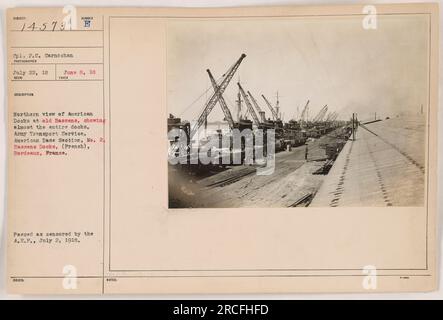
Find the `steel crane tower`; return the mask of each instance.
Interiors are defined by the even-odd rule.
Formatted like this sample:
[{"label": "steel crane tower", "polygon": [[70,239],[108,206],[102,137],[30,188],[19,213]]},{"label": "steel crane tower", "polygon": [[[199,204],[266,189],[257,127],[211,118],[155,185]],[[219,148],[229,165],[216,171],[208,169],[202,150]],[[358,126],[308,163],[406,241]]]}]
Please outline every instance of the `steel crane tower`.
[{"label": "steel crane tower", "polygon": [[310,100],[307,100],[307,102],[305,106],[302,111],[301,115],[300,116],[300,121],[304,122],[308,119],[305,120],[305,119],[307,112],[307,111],[309,107]]},{"label": "steel crane tower", "polygon": [[274,120],[278,120],[279,118],[278,114],[277,113],[274,109],[271,104],[266,97],[262,94],[262,97],[266,103],[266,104],[270,110],[274,118]]},{"label": "steel crane tower", "polygon": [[265,112],[261,109],[256,100],[248,90],[247,92],[259,114],[261,118],[261,122],[263,122],[263,124],[266,120],[265,116]]},{"label": "steel crane tower", "polygon": [[218,101],[221,107],[227,121],[231,130],[232,129],[236,126],[235,125],[232,116],[232,115],[223,97],[220,93],[219,90],[219,86],[211,73],[209,69],[208,68],[207,72],[211,81],[214,91],[218,93]]},{"label": "steel crane tower", "polygon": [[261,124],[258,118],[256,113],[251,104],[247,95],[239,82],[237,83],[241,94],[247,106],[248,110],[251,115],[253,119],[255,124],[258,126],[262,125]]},{"label": "steel crane tower", "polygon": [[242,54],[240,58],[236,62],[226,73],[223,78],[223,79],[218,87],[207,102],[203,111],[198,118],[196,123],[193,127],[190,133],[190,140],[192,138],[201,126],[205,121],[205,120],[209,114],[213,109],[219,98],[223,93],[234,75],[242,61],[246,56],[245,54]]},{"label": "steel crane tower", "polygon": [[320,122],[324,117],[327,112],[328,108],[328,106],[326,105],[322,107],[318,113],[313,119],[312,121],[315,122]]}]

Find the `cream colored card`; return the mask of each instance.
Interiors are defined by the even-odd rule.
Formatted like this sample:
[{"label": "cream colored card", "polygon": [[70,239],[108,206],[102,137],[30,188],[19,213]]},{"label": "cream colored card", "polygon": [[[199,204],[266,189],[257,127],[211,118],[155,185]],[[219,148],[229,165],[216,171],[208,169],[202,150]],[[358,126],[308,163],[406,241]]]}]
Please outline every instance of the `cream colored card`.
[{"label": "cream colored card", "polygon": [[430,291],[436,289],[436,219],[438,68],[438,6],[434,4],[407,4],[403,5],[210,8],[206,9],[140,8],[14,8],[7,11],[8,89],[8,211],[7,280],[9,293],[234,293]]}]

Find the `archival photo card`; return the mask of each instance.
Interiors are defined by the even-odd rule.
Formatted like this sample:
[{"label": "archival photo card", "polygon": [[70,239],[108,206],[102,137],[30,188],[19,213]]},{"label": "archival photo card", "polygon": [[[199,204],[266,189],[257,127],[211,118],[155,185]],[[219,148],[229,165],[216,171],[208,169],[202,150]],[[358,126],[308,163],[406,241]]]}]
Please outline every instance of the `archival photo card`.
[{"label": "archival photo card", "polygon": [[434,4],[303,6],[219,8],[13,8],[7,11],[8,95],[8,171],[7,284],[10,294],[125,294],[349,292],[380,292],[431,291],[437,289],[437,202],[438,6]]}]

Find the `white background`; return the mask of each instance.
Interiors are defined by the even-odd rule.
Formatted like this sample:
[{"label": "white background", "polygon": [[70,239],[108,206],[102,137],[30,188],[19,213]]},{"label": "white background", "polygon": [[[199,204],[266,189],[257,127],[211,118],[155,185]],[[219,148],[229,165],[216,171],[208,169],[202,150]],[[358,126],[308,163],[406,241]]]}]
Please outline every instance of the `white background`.
[{"label": "white background", "polygon": [[[343,0],[339,1],[327,0],[304,1],[300,0],[214,0],[162,0],[138,0],[105,0],[101,1],[81,0],[70,1],[56,0],[24,1],[17,0],[0,0],[0,23],[2,45],[0,49],[0,99],[3,107],[0,113],[0,196],[3,200],[0,205],[0,299],[22,299],[37,298],[76,299],[83,298],[100,299],[104,296],[28,296],[8,295],[5,290],[6,270],[5,252],[6,242],[5,222],[6,218],[6,172],[7,168],[6,157],[6,116],[7,112],[6,81],[6,41],[5,10],[9,7],[39,6],[48,7],[60,7],[65,5],[84,6],[97,6],[172,7],[221,7],[244,6],[299,5],[340,4],[371,4],[417,2],[432,2],[416,0],[410,1],[405,0],[401,1],[396,0],[380,1]],[[105,298],[118,299],[126,298],[137,299],[249,299],[443,299],[443,282],[441,277],[438,291],[427,293],[379,294],[375,293],[365,294],[294,294],[220,295],[167,295],[124,296],[112,295]],[[441,200],[443,193],[441,186],[443,179],[442,168],[443,160],[442,153],[443,139],[440,138],[438,143],[439,155],[438,175],[439,185],[439,199],[438,208],[439,232],[438,237],[440,253],[438,257],[440,272],[441,276],[443,272],[443,266],[441,262],[442,244],[442,231],[443,221],[441,211]],[[439,137],[443,136],[443,113],[439,111]],[[439,74],[440,83],[439,88],[441,93],[443,72],[440,66]],[[443,26],[440,22],[440,43],[443,43]],[[443,16],[443,0],[434,1],[440,3],[440,16]],[[439,110],[441,111],[442,100],[440,96],[439,101]],[[443,65],[442,55],[440,51],[439,59]]]}]

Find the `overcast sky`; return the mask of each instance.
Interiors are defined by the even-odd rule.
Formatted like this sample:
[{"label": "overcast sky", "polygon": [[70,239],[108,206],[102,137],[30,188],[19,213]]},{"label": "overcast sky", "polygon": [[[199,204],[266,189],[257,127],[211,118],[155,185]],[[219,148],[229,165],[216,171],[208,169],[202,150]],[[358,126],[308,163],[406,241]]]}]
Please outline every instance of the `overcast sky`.
[{"label": "overcast sky", "polygon": [[[361,17],[312,17],[276,19],[173,21],[168,24],[168,112],[187,120],[195,120],[204,108],[205,99],[209,97],[211,92],[204,93],[211,85],[205,69],[209,68],[215,77],[219,78],[243,53],[247,55],[228,87],[224,95],[234,117],[236,113],[235,101],[238,88],[236,83],[239,79],[246,90],[250,90],[265,111],[267,118],[271,115],[260,96],[264,94],[274,104],[277,90],[280,96],[280,107],[286,121],[297,115],[297,107],[301,110],[309,98],[311,116],[315,115],[323,105],[328,104],[329,110],[339,112],[341,118],[346,119],[355,111],[361,120],[372,117],[375,111],[381,116],[393,116],[402,112],[418,112],[422,103],[426,108],[428,101],[428,55],[429,25],[427,15],[378,15],[377,30],[366,30],[362,28]],[[210,122],[224,118],[218,104],[209,117]]]}]

